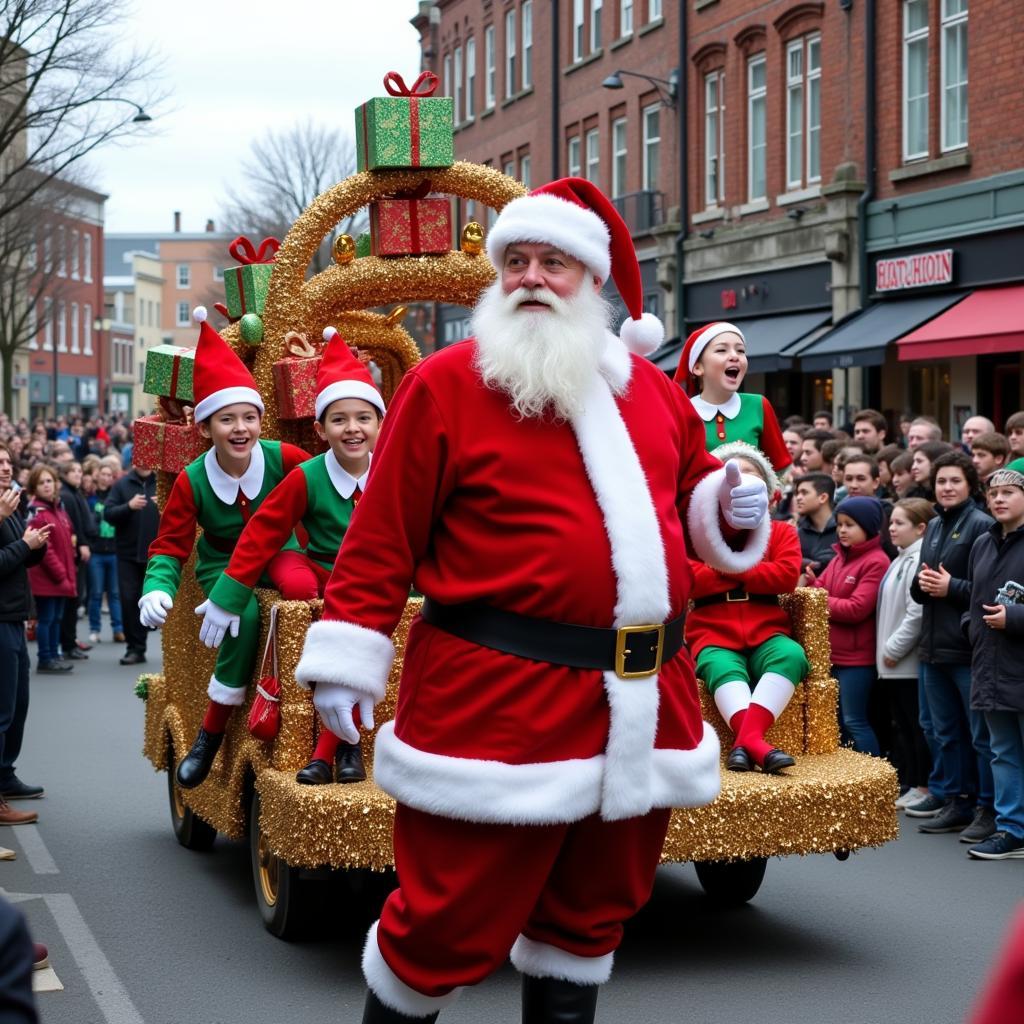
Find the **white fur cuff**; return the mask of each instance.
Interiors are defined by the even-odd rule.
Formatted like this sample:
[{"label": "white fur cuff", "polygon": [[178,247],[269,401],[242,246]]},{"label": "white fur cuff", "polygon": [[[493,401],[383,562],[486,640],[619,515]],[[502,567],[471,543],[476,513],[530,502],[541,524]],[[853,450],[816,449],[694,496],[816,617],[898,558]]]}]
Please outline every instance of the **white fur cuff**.
[{"label": "white fur cuff", "polygon": [[712,727],[704,723],[703,737],[698,747],[692,750],[658,749],[653,751],[651,791],[652,807],[665,808],[703,806],[712,803],[717,797],[721,789],[720,746],[717,734]]},{"label": "white fur cuff", "polygon": [[362,968],[368,987],[382,1003],[401,1014],[414,1018],[427,1017],[454,1002],[462,992],[461,986],[443,996],[435,997],[422,994],[401,981],[383,958],[377,940],[378,920],[369,929],[362,957]]},{"label": "white fur cuff", "polygon": [[395,648],[390,638],[379,632],[348,622],[333,620],[323,620],[311,625],[307,633],[302,656],[295,672],[296,683],[308,690],[314,682],[332,682],[372,696],[375,701],[381,701],[385,695],[387,681],[395,654]]},{"label": "white fur cuff", "polygon": [[510,958],[513,965],[523,974],[539,978],[554,978],[582,985],[599,985],[608,981],[612,970],[614,953],[610,953],[596,957],[581,957],[554,946],[536,941],[520,934],[511,951]]},{"label": "white fur cuff", "polygon": [[695,552],[699,558],[711,567],[728,574],[738,574],[748,571],[760,562],[767,548],[771,529],[771,520],[767,514],[753,530],[748,531],[744,547],[735,552],[726,541],[721,529],[720,516],[719,493],[725,477],[725,467],[707,474],[696,486],[691,497],[687,515],[688,533]]},{"label": "white fur cuff", "polygon": [[242,705],[246,697],[246,686],[231,687],[217,680],[215,676],[211,676],[207,692],[209,699],[219,704],[233,707]]}]

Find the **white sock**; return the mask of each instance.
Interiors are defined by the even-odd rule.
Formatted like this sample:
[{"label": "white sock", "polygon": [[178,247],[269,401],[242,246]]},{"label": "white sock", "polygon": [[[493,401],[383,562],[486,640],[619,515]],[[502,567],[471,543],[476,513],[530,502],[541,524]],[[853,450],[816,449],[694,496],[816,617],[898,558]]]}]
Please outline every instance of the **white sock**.
[{"label": "white sock", "polygon": [[776,720],[788,704],[795,691],[795,684],[780,674],[767,671],[758,682],[749,700],[773,712]]},{"label": "white sock", "polygon": [[731,722],[732,718],[738,711],[745,710],[751,702],[751,692],[748,682],[741,680],[735,680],[722,683],[714,692],[713,697],[717,708],[727,724]]}]

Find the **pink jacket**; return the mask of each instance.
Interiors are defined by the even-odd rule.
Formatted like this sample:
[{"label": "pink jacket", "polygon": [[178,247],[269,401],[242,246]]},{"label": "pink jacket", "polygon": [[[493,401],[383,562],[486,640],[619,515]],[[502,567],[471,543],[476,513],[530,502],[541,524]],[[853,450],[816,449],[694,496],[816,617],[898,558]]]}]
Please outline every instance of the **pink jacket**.
[{"label": "pink jacket", "polygon": [[889,566],[889,559],[881,546],[881,537],[875,537],[846,549],[841,545],[834,545],[837,554],[813,585],[825,589],[829,595],[828,601],[832,663],[841,666],[875,665],[876,625],[876,605],[881,582]]},{"label": "pink jacket", "polygon": [[37,498],[29,506],[30,525],[37,528],[52,524],[52,529],[43,559],[39,564],[28,569],[30,589],[36,597],[74,597],[77,592],[74,539],[72,523],[60,500],[53,504]]}]

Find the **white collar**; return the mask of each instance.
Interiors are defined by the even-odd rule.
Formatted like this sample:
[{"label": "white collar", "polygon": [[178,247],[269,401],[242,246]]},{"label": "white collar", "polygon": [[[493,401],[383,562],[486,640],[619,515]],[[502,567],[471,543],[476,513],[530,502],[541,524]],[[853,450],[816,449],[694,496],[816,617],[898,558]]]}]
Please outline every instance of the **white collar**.
[{"label": "white collar", "polygon": [[204,459],[204,466],[208,480],[217,498],[227,505],[235,505],[239,488],[248,500],[254,500],[259,494],[263,485],[265,465],[265,456],[261,445],[258,440],[251,452],[249,465],[241,477],[236,478],[228,474],[220,465],[216,458],[216,450],[212,447],[208,450]]},{"label": "white collar", "polygon": [[[325,461],[327,471],[333,485],[340,496],[344,499],[351,498],[357,487],[364,492],[369,471],[369,464],[365,473],[357,479],[350,474],[341,466],[332,450],[327,451]],[[372,463],[372,453],[368,456]]]},{"label": "white collar", "polygon": [[727,402],[719,406],[713,405],[699,396],[692,396],[691,401],[699,416],[705,421],[711,421],[720,413],[727,419],[733,419],[738,415],[741,409],[741,402],[739,393],[734,393]]}]

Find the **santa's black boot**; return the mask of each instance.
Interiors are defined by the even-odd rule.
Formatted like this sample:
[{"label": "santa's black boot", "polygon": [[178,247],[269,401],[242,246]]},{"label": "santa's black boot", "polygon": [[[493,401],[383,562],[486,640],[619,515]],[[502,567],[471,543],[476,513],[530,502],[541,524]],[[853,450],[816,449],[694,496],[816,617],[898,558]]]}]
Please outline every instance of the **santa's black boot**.
[{"label": "santa's black boot", "polygon": [[594,1024],[599,985],[583,985],[556,978],[539,978],[523,974],[522,993],[522,1024]]},{"label": "santa's black boot", "polygon": [[335,756],[335,778],[338,783],[344,784],[364,781],[366,776],[360,743],[348,744],[343,741],[338,744]]},{"label": "santa's black boot", "polygon": [[411,1017],[385,1006],[375,995],[372,991],[368,991],[361,1024],[413,1024],[413,1022],[423,1022],[423,1024],[432,1024],[438,1019],[438,1013],[423,1017]]},{"label": "santa's black boot", "polygon": [[177,766],[176,779],[179,786],[186,789],[195,788],[207,778],[217,752],[223,740],[224,733],[210,733],[201,728],[189,752]]}]

